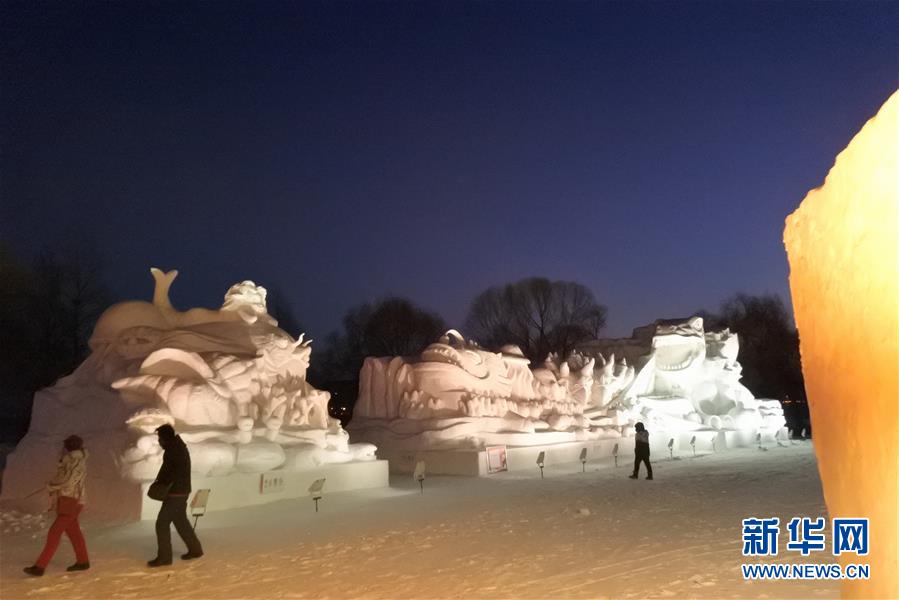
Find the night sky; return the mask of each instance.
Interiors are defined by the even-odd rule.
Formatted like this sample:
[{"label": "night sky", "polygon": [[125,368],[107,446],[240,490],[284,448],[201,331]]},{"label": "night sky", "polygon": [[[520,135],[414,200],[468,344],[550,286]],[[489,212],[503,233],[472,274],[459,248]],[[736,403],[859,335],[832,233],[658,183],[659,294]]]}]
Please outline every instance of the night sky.
[{"label": "night sky", "polygon": [[176,307],[219,306],[227,286],[244,278],[277,289],[313,338],[336,328],[348,307],[389,294],[405,295],[460,327],[471,298],[486,287],[533,275],[583,282],[609,307],[608,335],[621,335],[646,322],[712,308],[735,292],[778,293],[788,302],[787,264],[781,240],[784,219],[825,176],[836,155],[899,85],[899,2],[628,4],[588,3],[274,3],[17,3],[0,3],[2,176],[0,180],[0,238],[24,261],[45,245],[92,244],[100,253],[115,298],[151,298],[150,265],[181,270],[171,296]]}]

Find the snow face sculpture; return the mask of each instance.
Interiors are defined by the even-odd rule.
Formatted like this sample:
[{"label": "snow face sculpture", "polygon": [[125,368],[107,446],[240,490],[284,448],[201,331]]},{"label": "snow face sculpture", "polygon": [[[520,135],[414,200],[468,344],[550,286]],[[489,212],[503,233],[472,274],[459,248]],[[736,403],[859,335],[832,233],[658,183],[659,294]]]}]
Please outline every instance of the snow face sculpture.
[{"label": "snow face sculpture", "polygon": [[727,330],[705,333],[701,316],[683,320],[661,320],[651,325],[635,329],[632,338],[621,340],[600,340],[584,345],[585,352],[615,350],[629,356],[640,369],[633,382],[617,401],[636,418],[645,422],[648,428],[673,432],[707,429],[718,430],[736,430],[773,436],[785,425],[782,408],[777,400],[758,400],[739,382],[742,368],[737,360],[739,349],[738,336]]},{"label": "snow face sculpture", "polygon": [[[519,347],[505,346],[498,352],[486,351],[451,329],[437,342],[427,347],[419,357],[366,358],[360,376],[360,390],[350,430],[364,439],[403,439],[407,444],[432,447],[467,447],[495,443],[530,445],[544,443],[550,433],[555,441],[619,436],[621,423],[608,417],[606,410],[614,393],[627,385],[633,377],[633,370],[624,365],[604,360],[596,374],[596,359],[574,354],[564,361],[551,354],[541,367],[531,370]],[[602,425],[592,422],[594,416],[607,420]]]},{"label": "snow face sculpture", "polygon": [[153,430],[163,423],[172,423],[191,450],[193,473],[198,476],[225,475],[232,472],[260,472],[274,469],[305,470],[322,464],[374,459],[374,447],[368,444],[349,445],[348,435],[327,412],[329,394],[314,388],[305,380],[311,352],[310,342],[290,337],[265,310],[266,289],[247,280],[230,287],[220,310],[194,309],[182,312],[172,308],[167,291],[178,272],[165,273],[155,268],[151,271],[156,283],[153,302],[127,301],[107,308],[98,321],[90,341],[92,354],[74,373],[36,395],[31,430],[9,460],[13,480],[26,476],[28,458],[55,452],[61,436],[79,432],[93,451],[91,475],[107,480],[152,481],[161,463],[162,453]]}]

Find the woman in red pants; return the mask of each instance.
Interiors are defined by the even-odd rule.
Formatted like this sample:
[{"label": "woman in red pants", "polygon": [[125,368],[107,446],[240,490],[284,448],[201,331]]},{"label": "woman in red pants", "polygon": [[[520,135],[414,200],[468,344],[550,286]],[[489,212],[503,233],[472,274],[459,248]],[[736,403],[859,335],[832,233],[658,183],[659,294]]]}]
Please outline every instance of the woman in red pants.
[{"label": "woman in red pants", "polygon": [[56,498],[56,507],[57,517],[49,529],[45,546],[34,565],[23,569],[28,575],[41,576],[57,549],[63,532],[67,534],[74,548],[76,559],[76,563],[68,567],[67,571],[87,570],[90,566],[85,541],[78,522],[78,517],[83,507],[85,496],[85,485],[87,452],[83,447],[83,441],[78,435],[72,435],[65,439],[64,444],[65,451],[60,460],[55,478],[48,483],[47,488]]}]

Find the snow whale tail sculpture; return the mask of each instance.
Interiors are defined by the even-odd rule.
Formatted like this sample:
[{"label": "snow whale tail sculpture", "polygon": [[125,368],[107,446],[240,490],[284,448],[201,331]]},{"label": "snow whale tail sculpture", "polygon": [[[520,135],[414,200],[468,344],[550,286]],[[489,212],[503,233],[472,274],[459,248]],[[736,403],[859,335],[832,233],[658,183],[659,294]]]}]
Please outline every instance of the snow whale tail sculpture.
[{"label": "snow whale tail sculpture", "polygon": [[71,375],[36,394],[30,431],[10,456],[4,476],[3,497],[20,497],[42,484],[45,471],[51,473],[61,439],[77,432],[92,450],[93,462],[88,485],[97,512],[119,513],[119,493],[133,495],[134,486],[153,479],[162,461],[154,430],[163,423],[173,424],[190,447],[194,476],[216,476],[274,470],[303,471],[331,463],[375,460],[374,447],[368,444],[349,445],[347,432],[328,414],[329,393],[314,388],[306,379],[311,353],[310,340],[294,339],[266,312],[266,289],[248,280],[235,284],[226,292],[221,309],[194,308],[186,311],[175,310],[169,299],[169,288],[179,272],[153,268],[153,302],[131,301],[114,304],[101,315],[90,339],[91,355]]},{"label": "snow whale tail sculpture", "polygon": [[[278,322],[267,313],[265,288],[247,280],[233,285],[225,295],[224,302],[220,309],[193,308],[182,312],[172,306],[169,297],[169,290],[178,274],[177,269],[166,272],[153,266],[150,270],[155,282],[152,302],[140,301],[127,301],[113,305],[100,316],[89,341],[89,347],[94,351],[108,346],[132,359],[142,354],[154,341],[162,332],[176,330],[188,330],[207,325],[214,330],[217,324],[240,323],[251,325],[261,321],[263,326],[275,328]],[[239,332],[239,327],[231,331],[232,340]]]},{"label": "snow whale tail sculpture", "polygon": [[169,298],[169,290],[176,277],[178,276],[178,270],[172,270],[164,273],[161,269],[155,267],[151,267],[150,271],[155,280],[155,284],[153,298],[153,304],[161,309],[166,310],[174,311]]}]

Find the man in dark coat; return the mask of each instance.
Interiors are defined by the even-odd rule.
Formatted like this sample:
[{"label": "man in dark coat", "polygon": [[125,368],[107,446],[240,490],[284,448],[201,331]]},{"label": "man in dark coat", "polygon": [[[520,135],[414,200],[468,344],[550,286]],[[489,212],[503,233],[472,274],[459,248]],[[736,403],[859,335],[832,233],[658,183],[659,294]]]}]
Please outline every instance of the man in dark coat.
[{"label": "man in dark coat", "polygon": [[171,426],[166,424],[156,429],[159,442],[164,451],[163,462],[155,481],[165,484],[171,484],[167,497],[163,501],[155,524],[158,547],[157,557],[147,563],[149,567],[156,567],[172,564],[171,530],[169,525],[173,524],[189,551],[180,558],[187,560],[201,557],[203,553],[202,547],[187,517],[186,510],[187,501],[191,491],[191,469],[190,456],[187,447]]},{"label": "man in dark coat", "polygon": [[639,467],[641,462],[645,464],[647,472],[647,480],[653,480],[652,468],[649,459],[650,455],[649,434],[642,422],[638,422],[635,426],[635,455],[634,470],[630,478],[634,479],[638,478]]}]

